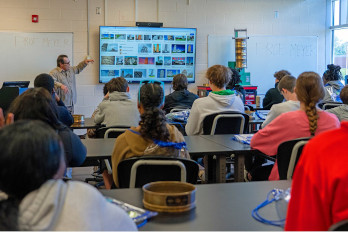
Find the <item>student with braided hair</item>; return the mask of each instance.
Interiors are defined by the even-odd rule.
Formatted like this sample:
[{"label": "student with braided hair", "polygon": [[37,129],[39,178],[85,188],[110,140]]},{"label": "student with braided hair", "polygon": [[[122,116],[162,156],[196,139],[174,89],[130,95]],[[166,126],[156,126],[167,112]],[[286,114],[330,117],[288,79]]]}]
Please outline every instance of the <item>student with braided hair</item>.
[{"label": "student with braided hair", "polygon": [[162,109],[164,104],[164,96],[163,83],[150,81],[148,82],[142,82],[139,90],[138,103],[138,108],[141,118],[138,127],[132,127],[124,133],[119,136],[116,140],[111,159],[112,160],[113,178],[116,186],[118,187],[118,182],[117,169],[118,165],[122,160],[133,157],[148,155],[162,155],[173,157],[181,157],[191,159],[188,153],[185,149],[185,144],[183,135],[178,130],[175,126],[167,124],[165,114]]},{"label": "student with braided hair", "polygon": [[[282,142],[298,138],[314,136],[328,130],[337,128],[340,126],[339,121],[335,115],[321,110],[317,107],[317,103],[324,97],[325,91],[320,76],[314,72],[304,72],[297,78],[295,91],[300,102],[300,110],[284,113],[276,118],[263,129],[259,130],[253,137],[250,144],[252,148],[260,151],[267,155],[272,156],[276,155],[278,147]],[[272,166],[256,168],[251,174],[251,180],[265,180],[260,176],[266,176],[270,180],[279,180],[279,176],[277,162]]]},{"label": "student with braided hair", "polygon": [[324,83],[325,91],[325,96],[323,100],[323,102],[341,102],[340,96],[339,96],[342,89],[344,87],[341,81],[343,79],[342,75],[340,71],[341,67],[337,65],[331,64],[330,64],[326,66],[328,68],[324,73],[322,78]]}]

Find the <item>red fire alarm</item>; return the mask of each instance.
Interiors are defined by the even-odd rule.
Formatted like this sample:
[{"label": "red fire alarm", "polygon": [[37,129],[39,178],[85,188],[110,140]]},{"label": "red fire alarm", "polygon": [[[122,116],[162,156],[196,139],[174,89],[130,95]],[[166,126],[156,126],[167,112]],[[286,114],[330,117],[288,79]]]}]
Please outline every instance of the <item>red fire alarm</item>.
[{"label": "red fire alarm", "polygon": [[34,23],[38,23],[39,19],[39,16],[37,15],[32,15],[32,22]]}]

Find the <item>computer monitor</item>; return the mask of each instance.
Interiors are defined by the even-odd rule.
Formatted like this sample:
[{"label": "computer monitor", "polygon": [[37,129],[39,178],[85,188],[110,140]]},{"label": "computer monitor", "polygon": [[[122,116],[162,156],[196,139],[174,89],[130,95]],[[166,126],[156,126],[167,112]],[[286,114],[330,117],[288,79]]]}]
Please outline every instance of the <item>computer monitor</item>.
[{"label": "computer monitor", "polygon": [[4,83],[3,81],[3,86],[1,87],[15,87],[24,88],[28,88],[30,81],[5,81]]},{"label": "computer monitor", "polygon": [[99,83],[106,83],[113,78],[121,76],[130,82],[140,82],[144,80],[153,79],[158,81],[171,82],[176,74],[186,74],[189,83],[195,83],[196,44],[197,32],[196,28],[177,28],[143,27],[104,26],[100,26],[99,41],[100,41],[99,58],[100,64]]}]

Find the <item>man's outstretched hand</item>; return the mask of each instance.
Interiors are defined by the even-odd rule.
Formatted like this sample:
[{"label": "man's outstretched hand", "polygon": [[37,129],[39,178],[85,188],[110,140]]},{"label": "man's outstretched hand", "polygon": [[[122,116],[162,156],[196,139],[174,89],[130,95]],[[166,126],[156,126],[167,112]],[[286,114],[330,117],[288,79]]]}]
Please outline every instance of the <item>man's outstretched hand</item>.
[{"label": "man's outstretched hand", "polygon": [[5,117],[4,117],[2,108],[0,108],[0,129],[7,125],[12,124],[14,121],[14,115],[13,113],[9,113],[7,116],[7,117],[5,121]]}]

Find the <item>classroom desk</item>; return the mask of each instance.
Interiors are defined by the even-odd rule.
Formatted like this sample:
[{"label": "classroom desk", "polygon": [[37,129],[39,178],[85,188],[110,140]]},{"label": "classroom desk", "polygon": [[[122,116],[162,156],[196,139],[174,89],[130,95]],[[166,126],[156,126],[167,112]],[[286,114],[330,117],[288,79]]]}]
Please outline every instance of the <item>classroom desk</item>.
[{"label": "classroom desk", "polygon": [[265,120],[263,119],[254,119],[249,121],[248,129],[248,133],[253,133],[257,132],[260,128],[260,127]]},{"label": "classroom desk", "polygon": [[[286,180],[284,181],[269,181],[261,182],[233,183],[201,185],[196,185],[196,208],[188,212],[176,214],[169,214],[161,213],[155,217],[150,219],[146,224],[138,230],[149,231],[169,231],[173,230],[178,231],[223,231],[227,230],[230,231],[235,230],[239,231],[274,230],[282,230],[281,228],[264,224],[259,222],[252,218],[251,213],[254,208],[266,199],[267,193],[274,188],[285,189],[291,187],[291,181]],[[143,195],[142,189],[136,189],[101,190],[103,195],[115,198],[138,207],[144,208],[142,203]],[[260,210],[260,214],[267,219],[278,219],[275,206],[271,204]]]},{"label": "classroom desk", "polygon": [[96,124],[94,123],[94,119],[92,118],[85,118],[83,123],[75,123],[70,126],[71,129],[96,129],[100,127],[102,126],[100,124]]},{"label": "classroom desk", "polygon": [[[249,155],[251,150],[250,145],[241,143],[232,139],[233,135],[231,134],[224,134],[222,135],[200,135],[200,137],[202,137],[215,143],[225,146],[230,149],[229,156],[234,156],[234,181],[237,182],[243,182],[244,180],[244,173],[245,155]],[[220,175],[226,174],[226,157],[224,156],[218,156],[217,159],[219,163],[219,172],[225,172]],[[223,179],[221,182],[225,182]]]},{"label": "classroom desk", "polygon": [[[95,123],[93,118],[85,118],[83,123],[75,123],[70,126],[71,129],[96,129],[106,125],[96,124]],[[179,130],[183,133],[185,133],[185,127],[186,123],[181,122],[177,122],[171,121],[169,119],[168,124],[175,125],[177,126]]]},{"label": "classroom desk", "polygon": [[115,138],[111,138],[105,139],[99,138],[101,139],[81,139],[81,142],[86,146],[87,150],[87,154],[86,161],[93,160],[99,160],[106,159],[110,158],[112,153],[115,141]]},{"label": "classroom desk", "polygon": [[[216,161],[217,170],[216,174],[213,179],[208,180],[211,182],[225,182],[226,167],[226,162],[225,157],[231,153],[231,149],[225,146],[204,138],[200,136],[184,136],[187,146],[187,148],[192,158],[197,158],[205,156],[211,156],[215,155],[218,157],[224,157],[216,160],[222,160],[222,164]],[[87,156],[85,161],[82,166],[86,165],[94,160],[101,160],[105,159],[110,158],[113,148],[115,141],[114,137],[109,139],[81,139],[82,143],[86,146],[87,150]],[[206,168],[208,172],[209,162]],[[221,166],[224,164],[224,167]]]},{"label": "classroom desk", "polygon": [[[200,157],[208,154],[215,153],[219,153],[228,154],[232,151],[227,147],[210,140],[205,139],[204,137],[198,136],[184,136],[188,151],[189,151],[191,156]],[[115,138],[111,138],[107,139],[82,139],[81,142],[86,146],[87,150],[87,158],[94,159],[102,159],[109,158],[111,155],[115,141]]]}]

